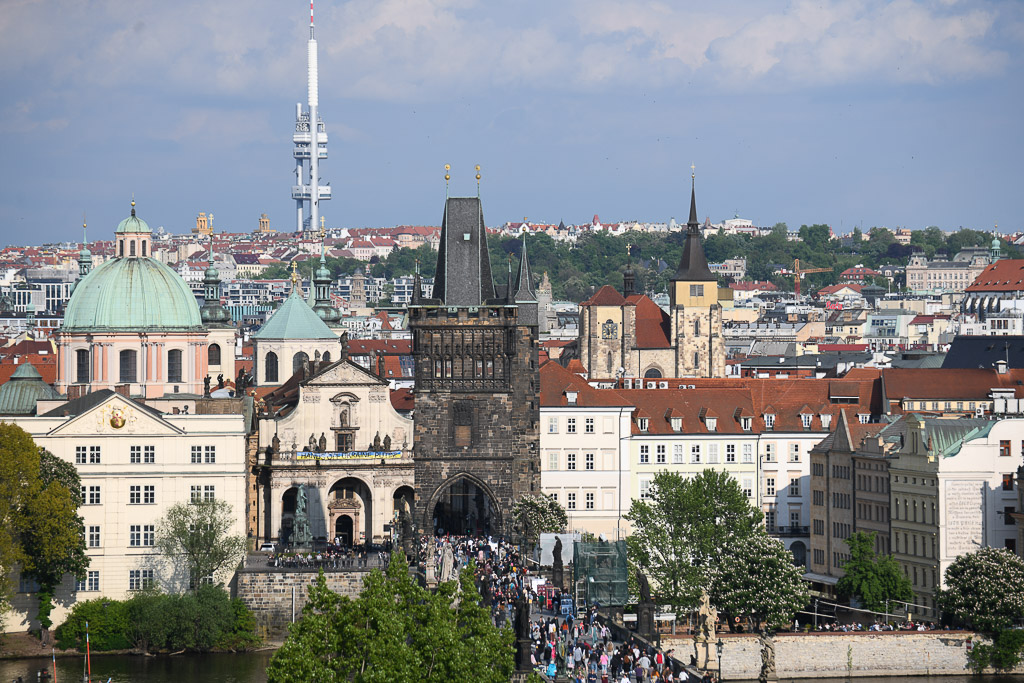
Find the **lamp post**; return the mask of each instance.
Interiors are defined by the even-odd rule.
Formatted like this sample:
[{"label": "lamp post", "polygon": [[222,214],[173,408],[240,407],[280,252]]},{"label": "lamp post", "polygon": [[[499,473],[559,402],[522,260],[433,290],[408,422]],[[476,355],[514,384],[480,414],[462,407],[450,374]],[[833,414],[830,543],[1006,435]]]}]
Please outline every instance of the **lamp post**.
[{"label": "lamp post", "polygon": [[715,645],[718,658],[719,680],[724,680],[724,676],[722,658],[723,654],[724,646],[723,640],[719,637]]}]

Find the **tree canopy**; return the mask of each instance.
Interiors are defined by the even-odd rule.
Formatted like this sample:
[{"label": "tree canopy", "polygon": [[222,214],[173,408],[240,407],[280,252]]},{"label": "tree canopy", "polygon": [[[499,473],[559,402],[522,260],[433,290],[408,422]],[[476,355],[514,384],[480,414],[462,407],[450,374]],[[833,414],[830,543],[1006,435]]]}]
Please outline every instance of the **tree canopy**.
[{"label": "tree canopy", "polygon": [[225,501],[214,499],[210,500],[197,500],[187,503],[178,503],[170,507],[157,525],[155,545],[164,554],[171,557],[180,557],[186,567],[190,589],[197,589],[202,582],[233,566],[241,559],[245,545],[244,537],[229,534],[235,523],[231,505]]},{"label": "tree canopy", "polygon": [[761,527],[763,514],[751,506],[736,481],[726,472],[707,469],[692,479],[686,479],[674,472],[659,472],[652,481],[648,499],[635,500],[625,518],[632,524],[633,532],[627,541],[631,562],[649,577],[658,601],[679,608],[696,606],[702,589],[711,589],[718,561],[729,545],[746,541]]},{"label": "tree canopy", "polygon": [[875,536],[874,532],[859,531],[845,541],[850,549],[850,559],[843,566],[845,575],[838,580],[836,588],[839,595],[845,599],[856,598],[869,610],[880,612],[886,608],[886,600],[911,600],[913,596],[912,586],[892,556],[878,556],[874,550]]},{"label": "tree canopy", "polygon": [[523,535],[525,541],[531,545],[536,543],[541,533],[561,533],[565,531],[568,521],[567,513],[557,501],[548,495],[542,493],[538,494],[527,494],[518,499],[513,505],[511,516],[513,527],[517,532]]},{"label": "tree canopy", "polygon": [[1015,620],[1024,619],[1024,561],[1013,553],[1003,548],[984,547],[975,552],[957,557],[946,569],[945,580],[946,588],[937,591],[937,601],[944,615],[951,617],[955,623],[986,632],[993,632],[1009,628],[1014,625]]},{"label": "tree canopy", "polygon": [[732,616],[746,618],[752,630],[763,626],[772,632],[790,624],[796,612],[806,605],[810,596],[807,585],[802,578],[803,568],[793,564],[793,556],[781,542],[760,529],[744,541],[727,545],[718,561],[711,597],[714,604]]},{"label": "tree canopy", "polygon": [[272,659],[268,668],[269,683],[345,682],[362,683],[390,683],[394,681],[422,681],[426,683],[448,683],[455,681],[507,682],[513,669],[513,634],[509,628],[497,629],[491,622],[488,608],[483,606],[470,569],[463,570],[457,582],[444,583],[434,592],[427,591],[411,579],[403,555],[395,554],[385,574],[376,569],[367,575],[359,598],[342,597],[328,589],[322,572],[311,587],[301,620],[292,625],[286,641]]}]

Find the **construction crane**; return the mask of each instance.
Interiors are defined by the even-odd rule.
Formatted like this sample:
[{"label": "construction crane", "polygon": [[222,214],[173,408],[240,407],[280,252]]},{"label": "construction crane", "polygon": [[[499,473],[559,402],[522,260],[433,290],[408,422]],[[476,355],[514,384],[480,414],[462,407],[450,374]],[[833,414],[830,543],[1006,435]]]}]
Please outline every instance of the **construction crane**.
[{"label": "construction crane", "polygon": [[832,272],[834,268],[815,268],[801,269],[799,259],[794,259],[794,269],[793,269],[795,284],[795,293],[797,298],[799,299],[801,292],[800,282],[803,275],[809,273]]}]

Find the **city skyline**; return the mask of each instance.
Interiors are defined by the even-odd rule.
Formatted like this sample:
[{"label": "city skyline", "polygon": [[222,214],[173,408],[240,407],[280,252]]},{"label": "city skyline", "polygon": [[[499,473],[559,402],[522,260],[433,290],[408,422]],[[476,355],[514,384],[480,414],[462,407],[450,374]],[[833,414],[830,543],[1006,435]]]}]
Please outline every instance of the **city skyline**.
[{"label": "city skyline", "polygon": [[[685,219],[690,163],[696,164],[699,215],[717,222],[736,213],[761,225],[828,223],[838,232],[871,225],[1019,230],[1024,203],[1016,189],[1023,135],[1013,119],[1020,106],[1024,9],[1012,2],[731,2],[697,10],[654,2],[518,3],[512,8],[464,0],[349,1],[317,3],[321,110],[333,148],[321,176],[332,184],[333,198],[323,211],[330,228],[440,223],[445,190],[443,165],[452,164],[451,195],[475,195],[474,164],[481,164],[485,219],[491,226],[511,220],[581,223],[598,214],[604,221]],[[89,4],[14,2],[0,21],[0,81],[7,96],[0,108],[0,145],[6,150],[0,170],[0,244],[81,239],[81,213],[86,211],[92,238],[108,239],[135,194],[140,214],[155,228],[187,233],[200,210],[217,215],[217,230],[252,231],[264,211],[278,231],[294,229],[292,137],[295,102],[305,101],[307,20],[305,3],[139,5],[112,1]]]}]

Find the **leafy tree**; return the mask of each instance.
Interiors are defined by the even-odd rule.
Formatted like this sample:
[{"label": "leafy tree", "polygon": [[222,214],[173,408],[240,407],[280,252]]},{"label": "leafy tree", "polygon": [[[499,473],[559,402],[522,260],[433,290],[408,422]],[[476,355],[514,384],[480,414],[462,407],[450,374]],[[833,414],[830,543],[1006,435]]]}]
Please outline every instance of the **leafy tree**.
[{"label": "leafy tree", "polygon": [[854,534],[845,541],[850,549],[850,559],[842,566],[845,574],[837,583],[837,592],[845,599],[858,598],[867,609],[878,612],[886,608],[886,600],[911,600],[913,596],[912,586],[892,556],[878,556],[874,550],[875,540],[875,533],[859,531]]},{"label": "leafy tree", "polygon": [[231,505],[224,501],[215,499],[206,501],[197,500],[189,503],[178,503],[171,507],[157,525],[155,546],[167,556],[179,556],[185,564],[191,589],[195,589],[208,577],[212,577],[236,564],[244,553],[245,541],[242,536],[229,534],[235,523]]},{"label": "leafy tree", "polygon": [[821,252],[825,250],[830,238],[830,229],[828,225],[820,224],[816,224],[810,226],[802,225],[799,231],[800,238],[810,249]]},{"label": "leafy tree", "polygon": [[707,469],[693,479],[684,479],[680,474],[666,471],[657,474],[652,482],[648,500],[634,500],[626,519],[632,523],[633,533],[627,540],[629,554],[634,564],[650,578],[652,589],[659,601],[680,608],[691,607],[697,604],[702,588],[711,589],[719,559],[730,544],[743,543],[759,529],[763,518],[762,513],[751,506],[736,481],[728,473]]},{"label": "leafy tree", "polygon": [[526,543],[531,546],[536,543],[541,533],[561,533],[565,531],[568,521],[567,513],[556,500],[544,493],[538,494],[526,494],[515,502],[513,506],[511,516],[513,528],[522,535]]},{"label": "leafy tree", "polygon": [[937,591],[937,600],[943,613],[959,624],[990,633],[1011,627],[1015,621],[1024,618],[1024,561],[1007,549],[984,547],[975,552],[957,557],[945,571],[945,583],[948,588]]},{"label": "leafy tree", "polygon": [[40,456],[32,438],[21,428],[10,424],[0,424],[0,617],[9,609],[12,592],[11,577],[15,568],[24,559],[24,551],[21,543],[20,532],[24,524],[24,510],[38,489],[39,462]]},{"label": "leafy tree", "polygon": [[1024,630],[1014,629],[1000,630],[993,635],[991,643],[977,643],[967,655],[968,665],[977,674],[983,673],[985,669],[990,667],[1000,671],[1009,671],[1016,668],[1024,658]]},{"label": "leafy tree", "polygon": [[304,683],[308,681],[370,683],[414,680],[427,682],[474,681],[503,683],[509,679],[513,666],[512,631],[493,627],[488,610],[481,605],[471,569],[462,571],[459,582],[444,583],[435,593],[426,590],[413,581],[401,554],[394,556],[385,574],[376,569],[365,578],[363,591],[357,599],[342,597],[328,589],[322,572],[311,587],[301,620],[291,626],[288,638],[272,659],[267,671],[270,683]]},{"label": "leafy tree", "polygon": [[782,542],[769,536],[762,528],[758,529],[744,540],[728,544],[718,562],[710,596],[713,604],[732,615],[746,618],[751,628],[755,629],[762,625],[770,631],[775,631],[790,623],[797,611],[807,604],[809,597],[807,586],[803,581],[801,568],[793,564],[793,557]]}]

